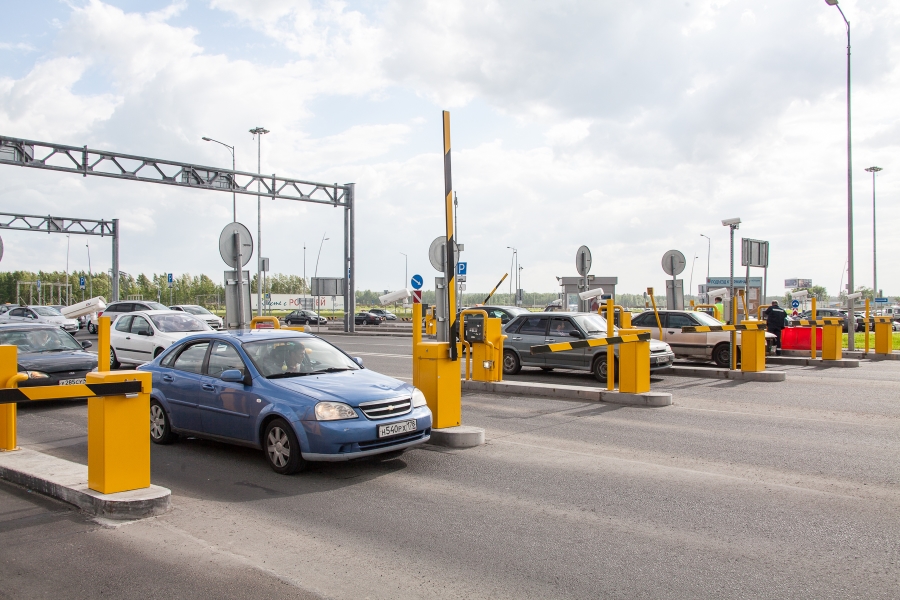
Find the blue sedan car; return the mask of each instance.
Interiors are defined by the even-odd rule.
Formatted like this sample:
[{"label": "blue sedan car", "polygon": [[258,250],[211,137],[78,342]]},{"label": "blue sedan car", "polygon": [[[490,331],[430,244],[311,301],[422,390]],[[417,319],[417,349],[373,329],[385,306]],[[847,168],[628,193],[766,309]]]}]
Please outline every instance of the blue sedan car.
[{"label": "blue sedan car", "polygon": [[409,384],[364,368],[360,359],[354,359],[324,340],[302,332],[278,330],[247,330],[190,336],[173,345],[151,362],[137,368],[152,372],[151,415],[151,441],[160,444],[172,443],[180,433],[263,449],[271,467],[281,475],[301,471],[309,461],[340,461],[398,451],[430,440],[432,416],[422,392]]}]

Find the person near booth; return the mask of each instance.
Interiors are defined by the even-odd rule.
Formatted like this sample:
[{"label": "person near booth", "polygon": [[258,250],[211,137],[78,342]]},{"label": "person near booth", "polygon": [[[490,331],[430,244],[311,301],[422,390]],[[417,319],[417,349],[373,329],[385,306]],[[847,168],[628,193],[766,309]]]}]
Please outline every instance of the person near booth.
[{"label": "person near booth", "polygon": [[773,300],[770,307],[764,311],[766,321],[767,331],[776,336],[776,355],[780,355],[782,348],[782,331],[785,326],[785,322],[787,315],[786,311],[779,306],[777,301]]}]

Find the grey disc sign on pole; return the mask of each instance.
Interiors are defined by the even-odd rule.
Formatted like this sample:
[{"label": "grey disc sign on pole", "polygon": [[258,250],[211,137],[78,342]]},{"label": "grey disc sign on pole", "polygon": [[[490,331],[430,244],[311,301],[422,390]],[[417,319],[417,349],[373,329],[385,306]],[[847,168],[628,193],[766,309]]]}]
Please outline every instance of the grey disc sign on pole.
[{"label": "grey disc sign on pole", "polygon": [[219,242],[220,255],[225,263],[233,269],[237,269],[237,254],[234,247],[234,232],[237,231],[240,237],[242,249],[242,257],[243,261],[241,267],[245,266],[249,261],[253,253],[253,241],[249,230],[241,223],[233,222],[225,226],[220,235]]},{"label": "grey disc sign on pole", "polygon": [[661,262],[663,270],[669,275],[673,277],[683,272],[686,266],[686,260],[683,254],[677,250],[670,250],[664,254]]},{"label": "grey disc sign on pole", "polygon": [[[445,256],[446,236],[439,236],[432,241],[429,250],[429,260],[435,270],[443,273],[445,265]],[[459,249],[455,242],[454,245],[454,253],[455,263],[458,263],[459,255]]]},{"label": "grey disc sign on pole", "polygon": [[587,246],[582,245],[576,253],[576,268],[580,276],[585,276],[590,272],[592,260],[591,252]]},{"label": "grey disc sign on pole", "polygon": [[2,260],[3,252],[4,250],[2,238],[0,238],[0,260]]}]

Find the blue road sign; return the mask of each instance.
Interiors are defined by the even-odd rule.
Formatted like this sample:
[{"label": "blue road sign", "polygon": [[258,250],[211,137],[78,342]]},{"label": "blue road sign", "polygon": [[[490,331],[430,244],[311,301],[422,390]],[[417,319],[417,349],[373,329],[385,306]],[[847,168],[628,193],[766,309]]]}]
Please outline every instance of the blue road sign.
[{"label": "blue road sign", "polygon": [[37,286],[37,289],[40,290],[41,288],[41,280],[38,279],[36,282]]},{"label": "blue road sign", "polygon": [[411,278],[410,282],[412,289],[418,290],[422,288],[424,281],[422,275],[416,274]]},{"label": "blue road sign", "polygon": [[792,300],[791,304],[792,308],[796,308],[795,309],[800,307],[800,303],[799,300]]},{"label": "blue road sign", "polygon": [[172,273],[168,273],[167,276],[167,282],[171,284],[172,282],[173,284],[173,275]]},{"label": "blue road sign", "polygon": [[458,263],[457,264],[457,275],[467,275],[467,262],[460,262]]},{"label": "blue road sign", "polygon": [[883,303],[885,304],[889,302],[889,299],[885,297],[879,297],[874,299],[875,303]]},{"label": "blue road sign", "polygon": [[83,290],[84,290],[86,285],[85,277],[84,276],[80,276],[80,283],[79,281],[80,289]]}]

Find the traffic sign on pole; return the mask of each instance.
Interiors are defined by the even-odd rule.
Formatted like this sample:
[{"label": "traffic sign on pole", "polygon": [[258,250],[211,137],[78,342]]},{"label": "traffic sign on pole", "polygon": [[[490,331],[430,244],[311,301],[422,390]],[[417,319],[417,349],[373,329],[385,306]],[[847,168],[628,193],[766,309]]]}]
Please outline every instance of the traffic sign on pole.
[{"label": "traffic sign on pole", "polygon": [[791,304],[792,308],[799,308],[800,304],[800,301],[795,299],[791,301]]},{"label": "traffic sign on pole", "polygon": [[172,273],[168,273],[167,275],[167,279],[168,287],[173,287],[173,275]]},{"label": "traffic sign on pole", "polygon": [[83,290],[85,289],[86,283],[85,278],[84,276],[80,276],[80,282],[79,280],[80,289]]},{"label": "traffic sign on pole", "polygon": [[39,292],[41,288],[41,281],[39,278],[36,282],[37,288]]},{"label": "traffic sign on pole", "polygon": [[460,262],[458,263],[457,264],[457,275],[467,275],[467,262]]},{"label": "traffic sign on pole", "polygon": [[874,299],[875,303],[881,303],[885,304],[889,302],[889,298],[885,297],[878,297]]},{"label": "traffic sign on pole", "polygon": [[411,287],[415,290],[419,290],[423,287],[424,280],[422,276],[416,273],[410,280]]},{"label": "traffic sign on pole", "polygon": [[414,290],[412,293],[413,304],[420,304],[422,299],[422,291],[420,290]]}]

